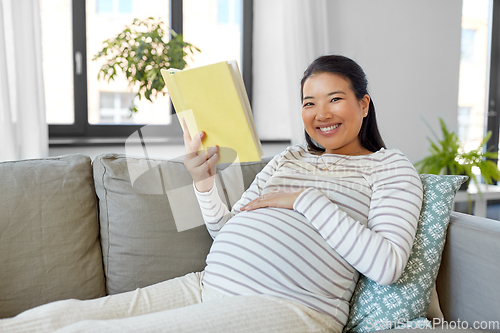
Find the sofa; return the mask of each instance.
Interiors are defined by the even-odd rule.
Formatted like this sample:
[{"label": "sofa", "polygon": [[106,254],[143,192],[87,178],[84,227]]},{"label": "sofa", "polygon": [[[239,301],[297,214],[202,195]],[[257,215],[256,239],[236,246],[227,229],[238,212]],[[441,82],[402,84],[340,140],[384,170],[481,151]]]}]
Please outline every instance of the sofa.
[{"label": "sofa", "polygon": [[[0,165],[0,318],[8,318],[35,306],[62,299],[90,299],[129,291],[192,272],[203,270],[212,239],[205,228],[193,189],[191,179],[181,160],[166,160],[111,154],[98,155],[93,161],[87,156],[76,154],[60,157],[3,162]],[[458,328],[481,329],[499,333],[500,307],[500,222],[459,213],[452,211],[433,295],[427,317],[444,330]],[[231,206],[269,160],[238,165],[219,165],[216,183],[223,201]],[[455,324],[443,326],[443,320]]]}]

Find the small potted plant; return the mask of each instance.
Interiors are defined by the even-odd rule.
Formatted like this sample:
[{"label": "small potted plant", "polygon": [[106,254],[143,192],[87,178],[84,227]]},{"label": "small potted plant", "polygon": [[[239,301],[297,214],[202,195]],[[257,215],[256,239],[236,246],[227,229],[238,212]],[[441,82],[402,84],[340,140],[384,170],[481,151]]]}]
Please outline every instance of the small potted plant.
[{"label": "small potted plant", "polygon": [[[98,74],[98,79],[114,80],[118,72],[124,72],[130,85],[138,87],[137,97],[143,97],[150,101],[152,97],[156,97],[160,94],[166,94],[163,90],[165,85],[161,76],[160,70],[170,68],[184,69],[186,63],[185,58],[189,53],[200,52],[198,48],[184,41],[181,34],[176,34],[172,29],[168,29],[164,22],[151,17],[143,20],[136,19],[114,38],[104,41],[102,49],[93,57],[94,61],[101,59],[105,60]],[[138,112],[136,106],[132,105],[129,109],[133,112]]]},{"label": "small potted plant", "polygon": [[497,159],[499,153],[490,151],[485,151],[482,149],[491,136],[491,132],[488,132],[477,148],[468,152],[465,152],[456,133],[449,131],[443,119],[439,118],[440,122],[443,139],[436,143],[429,139],[431,146],[429,150],[431,154],[423,159],[414,164],[420,173],[439,174],[467,175],[476,185],[480,194],[479,183],[477,177],[472,171],[473,167],[477,167],[486,184],[491,184],[495,181],[500,180],[500,172],[497,166],[491,159]]}]

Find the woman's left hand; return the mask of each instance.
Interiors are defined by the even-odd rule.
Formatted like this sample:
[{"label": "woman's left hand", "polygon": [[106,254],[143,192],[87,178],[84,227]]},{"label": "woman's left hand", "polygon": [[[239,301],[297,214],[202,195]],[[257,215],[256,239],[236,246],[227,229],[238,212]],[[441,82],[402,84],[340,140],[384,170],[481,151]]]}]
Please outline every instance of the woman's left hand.
[{"label": "woman's left hand", "polygon": [[282,208],[293,209],[293,205],[298,196],[306,189],[302,189],[298,191],[274,191],[261,196],[245,205],[239,210],[244,211],[250,211],[258,208],[269,207],[275,207]]}]

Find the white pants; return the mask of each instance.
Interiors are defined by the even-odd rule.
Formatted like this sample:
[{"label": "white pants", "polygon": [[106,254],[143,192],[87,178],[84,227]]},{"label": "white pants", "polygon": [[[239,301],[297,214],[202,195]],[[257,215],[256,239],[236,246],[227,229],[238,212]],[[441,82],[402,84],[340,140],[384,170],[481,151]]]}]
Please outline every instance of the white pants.
[{"label": "white pants", "polygon": [[246,332],[256,333],[261,332],[342,332],[342,327],[332,318],[297,302],[265,295],[245,296],[228,296],[203,285],[202,280],[204,272],[197,272],[129,292],[85,301],[72,299],[59,301],[43,305],[26,311],[12,318],[0,320],[0,332],[121,332],[187,332],[191,333]]}]

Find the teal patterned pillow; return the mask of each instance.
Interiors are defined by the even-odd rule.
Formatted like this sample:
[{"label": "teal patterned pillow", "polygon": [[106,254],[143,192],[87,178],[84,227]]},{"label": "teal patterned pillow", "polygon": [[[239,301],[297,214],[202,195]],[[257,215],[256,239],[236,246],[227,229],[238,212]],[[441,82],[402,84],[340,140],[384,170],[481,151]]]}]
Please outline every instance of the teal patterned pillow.
[{"label": "teal patterned pillow", "polygon": [[380,285],[361,274],[350,302],[350,311],[348,320],[343,332],[364,332],[403,327],[413,321],[424,324],[432,293],[432,289],[435,282],[441,261],[441,256],[444,246],[449,219],[455,195],[460,186],[467,178],[466,176],[445,176],[422,174],[420,176],[424,190],[423,203],[412,250],[406,268],[398,280],[390,285]]}]

